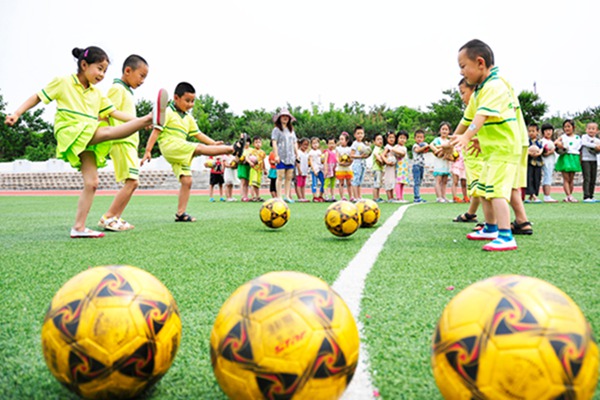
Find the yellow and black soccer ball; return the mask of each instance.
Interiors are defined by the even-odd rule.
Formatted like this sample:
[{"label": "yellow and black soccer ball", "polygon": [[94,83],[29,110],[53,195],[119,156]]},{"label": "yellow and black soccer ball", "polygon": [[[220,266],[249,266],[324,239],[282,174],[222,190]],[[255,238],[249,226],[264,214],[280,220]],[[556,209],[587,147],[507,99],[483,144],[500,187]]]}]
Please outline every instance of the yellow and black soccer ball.
[{"label": "yellow and black soccer ball", "polygon": [[333,203],[326,210],[324,221],[327,228],[331,233],[339,237],[344,237],[349,236],[356,232],[361,225],[361,217],[357,207],[352,203],[344,200]]},{"label": "yellow and black soccer ball", "polygon": [[356,202],[356,206],[361,216],[361,227],[371,227],[377,224],[380,217],[380,209],[377,203],[370,199],[362,199]]},{"label": "yellow and black soccer ball", "polygon": [[275,229],[280,228],[285,225],[288,221],[290,217],[290,210],[287,204],[281,199],[277,198],[273,198],[268,200],[263,203],[260,209],[259,215],[261,220],[267,227]]},{"label": "yellow and black soccer ball", "polygon": [[473,284],[460,292],[447,304],[439,320],[433,337],[432,366],[437,385],[445,399],[592,399],[598,379],[599,353],[590,326],[577,305],[562,291],[549,283],[535,278],[513,275],[505,275],[490,278]]},{"label": "yellow and black soccer ball", "polygon": [[359,337],[357,327],[349,309],[340,296],[320,279],[303,273],[287,271],[279,271],[266,274],[239,287],[222,306],[214,323],[210,339],[211,360],[214,373],[221,388],[230,399],[243,400],[276,399],[339,399],[352,378],[358,362],[359,350]]},{"label": "yellow and black soccer ball", "polygon": [[92,268],[78,274],[63,285],[51,301],[44,320],[41,337],[44,358],[49,369],[58,381],[81,397],[95,399],[131,398],[139,394],[159,380],[167,372],[175,357],[181,339],[181,320],[175,301],[168,289],[150,273],[131,266],[103,266]]}]

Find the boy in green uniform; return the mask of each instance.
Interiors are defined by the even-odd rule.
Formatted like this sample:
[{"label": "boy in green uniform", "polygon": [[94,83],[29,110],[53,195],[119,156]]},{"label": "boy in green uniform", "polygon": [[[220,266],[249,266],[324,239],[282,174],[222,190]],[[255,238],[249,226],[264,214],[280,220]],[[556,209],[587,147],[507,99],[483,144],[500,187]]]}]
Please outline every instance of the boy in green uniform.
[{"label": "boy in green uniform", "polygon": [[[178,205],[175,222],[193,222],[197,220],[186,212],[191,190],[192,182],[191,162],[194,156],[203,155],[214,156],[226,154],[233,154],[240,157],[247,141],[247,135],[242,135],[241,139],[232,146],[225,145],[221,142],[212,139],[200,131],[195,120],[188,112],[193,108],[195,100],[195,88],[187,82],[181,82],[176,87],[173,100],[167,108],[165,125],[161,126],[156,126],[148,140],[145,153],[141,163],[151,160],[151,152],[157,140],[161,153],[170,164],[181,185],[178,200]],[[193,143],[186,140],[191,135],[203,143]]]},{"label": "boy in green uniform", "polygon": [[[135,228],[121,217],[138,185],[140,161],[138,155],[139,133],[135,132],[134,134],[124,139],[113,141],[110,154],[114,167],[116,182],[124,182],[124,185],[117,194],[108,210],[100,219],[97,226],[112,231],[121,231]],[[124,61],[121,79],[115,79],[107,94],[116,109],[136,116],[136,109],[132,90],[142,85],[148,73],[148,65],[145,59],[138,55],[131,55]],[[109,117],[110,126],[115,126],[123,123],[115,118]]]},{"label": "boy in green uniform", "polygon": [[492,240],[482,248],[487,251],[502,251],[518,249],[511,231],[509,202],[511,199],[513,188],[521,185],[522,176],[522,141],[525,129],[522,118],[520,107],[512,89],[505,80],[498,77],[498,68],[494,66],[494,56],[491,48],[479,40],[471,40],[460,48],[458,58],[461,73],[468,84],[478,85],[450,144],[458,145],[466,150],[472,138],[477,135],[483,158],[483,163],[480,179],[474,192],[481,200],[486,219],[486,223],[483,229],[466,235],[469,240]]}]

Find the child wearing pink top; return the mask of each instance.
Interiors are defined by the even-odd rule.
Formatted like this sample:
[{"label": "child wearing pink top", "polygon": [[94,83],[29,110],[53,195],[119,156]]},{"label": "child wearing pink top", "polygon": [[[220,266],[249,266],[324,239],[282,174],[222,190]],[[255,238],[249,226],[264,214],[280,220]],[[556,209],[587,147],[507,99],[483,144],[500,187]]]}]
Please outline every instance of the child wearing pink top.
[{"label": "child wearing pink top", "polygon": [[325,181],[324,185],[325,195],[325,202],[335,202],[335,197],[334,193],[335,189],[337,157],[336,151],[335,151],[337,143],[335,138],[332,137],[327,140],[327,149],[323,153],[324,163],[324,175]]}]

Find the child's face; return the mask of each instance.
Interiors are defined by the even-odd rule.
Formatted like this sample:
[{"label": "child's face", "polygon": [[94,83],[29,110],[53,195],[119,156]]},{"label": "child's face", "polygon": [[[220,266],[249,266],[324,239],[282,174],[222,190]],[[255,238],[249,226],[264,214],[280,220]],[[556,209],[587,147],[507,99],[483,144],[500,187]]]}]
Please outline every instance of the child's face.
[{"label": "child's face", "polygon": [[460,86],[459,84],[459,91],[461,99],[465,105],[468,105],[470,99],[472,94],[473,94],[474,90],[465,84],[461,84]]},{"label": "child's face", "polygon": [[424,135],[422,133],[418,133],[420,134],[415,135],[415,142],[419,144],[423,142],[424,140]]},{"label": "child's face", "polygon": [[364,130],[360,129],[354,133],[354,137],[358,142],[362,142],[364,138]]},{"label": "child's face", "polygon": [[141,62],[134,70],[130,67],[126,67],[123,76],[122,80],[127,84],[133,89],[137,88],[143,84],[148,74],[149,69],[147,64]]},{"label": "child's face", "polygon": [[467,54],[467,50],[464,49],[459,52],[458,57],[458,62],[460,70],[461,75],[465,78],[468,84],[473,85],[477,85],[483,82],[485,78],[487,70],[486,64],[482,57],[478,57],[474,60],[470,59]]},{"label": "child's face", "polygon": [[340,146],[344,147],[347,146],[347,139],[345,135],[340,135],[339,139],[340,143]]},{"label": "child's face", "polygon": [[397,140],[398,144],[404,146],[406,144],[407,138],[405,135],[399,135]]},{"label": "child's face", "polygon": [[396,136],[393,134],[389,134],[387,137],[387,144],[394,145],[396,141]]},{"label": "child's face", "polygon": [[528,132],[529,138],[533,140],[537,139],[538,135],[538,131],[539,132],[537,128],[533,126],[529,126],[531,127],[528,127]]},{"label": "child's face", "polygon": [[83,74],[88,83],[94,84],[94,85],[99,83],[103,80],[108,68],[109,64],[107,60],[90,64],[82,60],[81,66]]},{"label": "child's face", "polygon": [[312,140],[311,143],[311,148],[314,150],[318,150],[320,144],[319,140]]},{"label": "child's face", "polygon": [[594,137],[596,136],[598,129],[598,125],[595,123],[588,123],[586,127],[586,132],[589,136]]},{"label": "child's face", "polygon": [[300,148],[302,151],[306,152],[307,149],[308,151],[309,143],[308,141],[305,141],[301,143]]},{"label": "child's face", "polygon": [[253,141],[253,145],[255,149],[260,149],[262,145],[262,140],[258,139]]},{"label": "child's face", "polygon": [[551,139],[554,132],[554,130],[552,129],[545,129],[544,131],[543,129],[543,134],[544,138],[549,139]]},{"label": "child's face", "polygon": [[182,95],[183,96],[174,95],[174,100],[173,100],[176,107],[180,110],[184,112],[187,112],[191,110],[194,106],[195,99],[195,95],[196,94],[187,92]]},{"label": "child's face", "polygon": [[563,126],[563,130],[565,134],[569,135],[573,134],[574,130],[574,127],[569,123],[565,123]]},{"label": "child's face", "polygon": [[450,133],[450,129],[447,125],[443,125],[440,129],[440,135],[442,138],[446,138]]},{"label": "child's face", "polygon": [[374,144],[378,147],[384,146],[383,145],[383,137],[381,135],[377,135],[374,140]]},{"label": "child's face", "polygon": [[328,140],[327,145],[328,145],[328,149],[330,150],[334,150],[336,146],[336,144],[335,140],[331,139],[332,140]]}]

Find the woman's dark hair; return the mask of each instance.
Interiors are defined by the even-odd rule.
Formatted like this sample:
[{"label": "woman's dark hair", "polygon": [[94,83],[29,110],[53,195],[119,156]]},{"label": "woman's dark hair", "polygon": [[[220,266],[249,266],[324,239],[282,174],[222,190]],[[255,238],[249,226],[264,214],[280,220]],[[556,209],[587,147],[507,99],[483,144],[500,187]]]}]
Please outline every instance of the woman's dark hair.
[{"label": "woman's dark hair", "polygon": [[[281,115],[275,122],[276,127],[281,131],[283,132],[283,126],[281,122]],[[293,132],[294,130],[293,126],[292,119],[290,118],[287,124],[287,127],[290,132]]]},{"label": "woman's dark hair", "polygon": [[110,60],[108,56],[105,51],[98,47],[94,46],[90,46],[84,49],[78,48],[73,48],[72,55],[77,59],[78,71],[80,73],[82,69],[81,64],[83,60],[88,64],[98,63],[103,61],[107,61],[110,65]]}]

